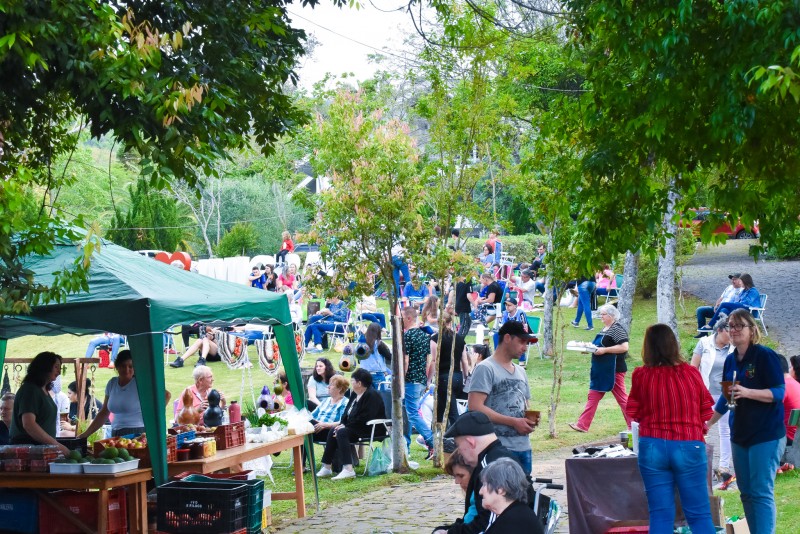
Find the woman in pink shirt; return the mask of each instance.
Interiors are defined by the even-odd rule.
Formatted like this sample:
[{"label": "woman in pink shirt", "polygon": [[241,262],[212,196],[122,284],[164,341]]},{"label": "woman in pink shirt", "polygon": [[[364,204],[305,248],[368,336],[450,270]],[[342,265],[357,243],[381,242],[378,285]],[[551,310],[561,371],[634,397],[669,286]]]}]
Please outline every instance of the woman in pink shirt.
[{"label": "woman in pink shirt", "polygon": [[712,416],[713,399],[705,386],[698,369],[683,361],[677,340],[672,330],[666,324],[654,324],[646,330],[643,348],[644,366],[636,368],[632,376],[632,386],[626,408],[628,416],[639,423],[639,447],[638,464],[647,495],[651,534],[668,534],[673,532],[675,512],[674,489],[678,488],[682,507],[691,531],[696,534],[712,534],[716,532],[712,521],[706,477],[708,463],[704,438],[706,423]]},{"label": "woman in pink shirt", "polygon": [[609,265],[605,264],[602,271],[600,271],[595,274],[596,284],[596,294],[599,296],[604,295],[608,295],[610,289],[617,289],[615,273],[611,269]]}]

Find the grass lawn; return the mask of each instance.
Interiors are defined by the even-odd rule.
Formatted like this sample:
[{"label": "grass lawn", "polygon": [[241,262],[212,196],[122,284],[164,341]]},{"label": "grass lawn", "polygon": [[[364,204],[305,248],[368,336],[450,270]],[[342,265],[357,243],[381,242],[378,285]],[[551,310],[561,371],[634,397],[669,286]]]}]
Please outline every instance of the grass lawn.
[{"label": "grass lawn", "polygon": [[[590,362],[589,355],[569,351],[565,352],[561,397],[556,415],[556,436],[549,438],[547,417],[553,373],[553,360],[539,359],[534,348],[527,370],[532,396],[532,409],[541,409],[543,416],[541,425],[531,436],[534,453],[534,465],[537,452],[548,451],[614,436],[625,427],[624,419],[613,397],[609,395],[601,402],[589,434],[573,432],[566,424],[576,420],[586,401]],[[379,488],[407,482],[416,482],[434,477],[442,473],[423,460],[424,449],[412,444],[412,458],[421,464],[420,470],[408,475],[391,474],[379,477],[361,477],[338,484],[327,480],[319,481],[320,499],[323,506],[335,505]],[[66,335],[55,337],[29,337],[9,340],[7,357],[30,357],[44,350],[52,350],[64,356],[83,356],[89,338]],[[230,371],[221,363],[211,363],[215,375],[215,387],[225,393],[228,400],[239,399],[250,400],[251,384],[256,397],[264,384],[272,385],[273,381],[255,366],[250,376],[239,371]],[[800,518],[800,508],[793,503],[800,502],[800,476],[796,472],[779,476],[776,486],[778,509],[778,532],[795,532]],[[655,322],[656,312],[655,300],[638,299],[635,304],[635,317],[631,327],[628,390],[632,368],[640,364],[640,355],[644,332],[647,326]],[[689,358],[696,342],[692,337],[696,327],[694,310],[701,302],[687,297],[678,305],[682,351]],[[573,328],[568,324],[574,317],[574,310],[560,308],[557,348],[570,340],[591,341],[601,325],[599,319],[595,321],[595,332],[589,332]],[[289,453],[274,458],[275,491],[289,491],[295,486],[289,466]],[[166,368],[166,385],[175,398],[183,388],[191,384],[192,364],[180,369]],[[728,516],[742,513],[738,492],[717,492],[725,498],[725,511]],[[292,501],[273,502],[273,516],[276,521],[295,517]],[[102,397],[105,384],[114,375],[111,370],[99,369],[94,373],[98,395]],[[311,475],[305,475],[309,513],[313,513],[314,496]],[[319,354],[306,355],[303,365],[310,367]],[[339,354],[331,352],[322,354],[338,365]],[[65,386],[72,380],[71,371],[65,377]],[[168,406],[167,420],[172,420],[172,409]],[[316,457],[321,458],[322,450],[317,446]],[[385,308],[387,302],[379,301]],[[182,347],[179,337],[176,342]]]}]

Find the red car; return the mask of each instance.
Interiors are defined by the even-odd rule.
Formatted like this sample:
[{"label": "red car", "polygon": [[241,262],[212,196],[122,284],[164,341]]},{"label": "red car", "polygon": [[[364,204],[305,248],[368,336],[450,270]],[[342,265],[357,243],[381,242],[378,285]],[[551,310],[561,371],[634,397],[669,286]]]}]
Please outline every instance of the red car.
[{"label": "red car", "polygon": [[[729,238],[744,239],[751,239],[760,237],[760,232],[756,222],[752,228],[748,229],[739,221],[737,221],[736,227],[732,228],[728,221],[724,221],[713,230],[712,234],[726,234]],[[699,238],[701,227],[712,212],[709,208],[693,208],[688,211],[692,216],[691,223],[682,222],[680,226],[687,227],[690,223],[694,235]]]}]

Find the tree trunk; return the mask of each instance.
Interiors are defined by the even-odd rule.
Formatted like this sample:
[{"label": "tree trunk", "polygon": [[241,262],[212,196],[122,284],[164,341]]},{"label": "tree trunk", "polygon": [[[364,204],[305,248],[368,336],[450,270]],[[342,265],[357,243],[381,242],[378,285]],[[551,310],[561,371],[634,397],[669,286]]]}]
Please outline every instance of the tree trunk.
[{"label": "tree trunk", "polygon": [[674,219],[676,202],[679,194],[674,190],[674,179],[672,185],[673,187],[669,193],[667,210],[664,216],[664,229],[669,236],[666,241],[663,254],[659,256],[657,287],[657,318],[658,322],[666,324],[672,329],[679,340],[675,307],[675,283],[676,267],[677,225]]},{"label": "tree trunk", "polygon": [[384,275],[384,284],[387,288],[387,293],[389,297],[390,315],[392,327],[392,423],[391,435],[392,468],[395,473],[408,473],[409,467],[406,456],[406,447],[403,426],[404,370],[404,354],[402,342],[403,328],[401,317],[397,313],[397,300],[393,278],[388,276],[389,285]]},{"label": "tree trunk", "polygon": [[[553,292],[553,287],[555,283],[554,279],[552,275],[553,269],[551,268],[546,270],[545,279],[544,305],[542,335],[543,333],[543,352],[546,356],[551,357],[555,356],[554,337],[554,308],[556,304]],[[549,238],[547,248],[548,254],[552,252],[552,233]]]},{"label": "tree trunk", "polygon": [[[562,325],[561,345],[560,350],[553,352],[553,375],[550,396],[550,403],[548,413],[549,428],[548,429],[550,438],[557,438],[556,421],[556,413],[558,405],[560,401],[560,396],[562,381],[564,357],[565,349],[563,345],[564,336],[563,333],[563,322]],[[552,291],[549,291],[551,300],[553,298]]]},{"label": "tree trunk", "polygon": [[626,332],[630,332],[632,317],[633,303],[638,277],[640,252],[633,253],[630,250],[626,252],[624,265],[623,278],[623,284],[619,291],[618,308],[620,312],[620,324],[625,328]]}]

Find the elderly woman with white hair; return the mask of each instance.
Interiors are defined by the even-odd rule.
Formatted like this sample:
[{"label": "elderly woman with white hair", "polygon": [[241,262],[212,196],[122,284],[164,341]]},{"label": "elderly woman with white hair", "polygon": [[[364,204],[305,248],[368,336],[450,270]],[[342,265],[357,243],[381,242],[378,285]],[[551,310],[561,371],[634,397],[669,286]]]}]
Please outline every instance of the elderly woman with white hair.
[{"label": "elderly woman with white hair", "polygon": [[492,512],[491,518],[485,534],[515,534],[522,532],[535,534],[543,533],[543,526],[528,502],[528,490],[530,483],[519,463],[511,458],[500,458],[488,464],[480,474],[481,483],[480,494],[482,498],[482,506]]},{"label": "elderly woman with white hair", "polygon": [[600,307],[598,311],[604,327],[597,335],[592,343],[598,347],[592,355],[589,390],[587,402],[583,412],[576,423],[568,423],[572,429],[581,432],[588,432],[599,402],[607,392],[611,391],[618,403],[629,429],[631,421],[625,411],[628,397],[625,386],[625,375],[627,371],[626,359],[629,347],[629,334],[619,322],[620,314],[618,309],[612,305],[607,304]]},{"label": "elderly woman with white hair", "polygon": [[[203,413],[208,407],[208,402],[207,398],[209,393],[213,388],[214,377],[211,368],[203,365],[194,368],[193,375],[195,384],[186,388],[179,397],[178,401],[177,411],[183,410],[183,402],[184,394],[188,391],[191,395],[193,403],[193,407]],[[223,393],[219,390],[220,398],[220,406],[223,410],[226,404],[226,400]]]}]

